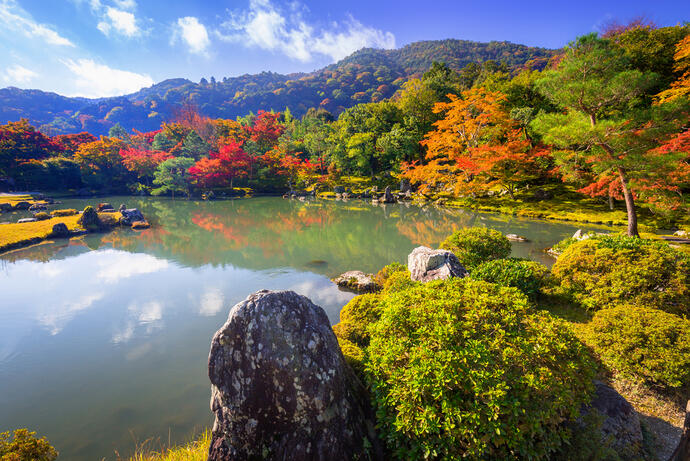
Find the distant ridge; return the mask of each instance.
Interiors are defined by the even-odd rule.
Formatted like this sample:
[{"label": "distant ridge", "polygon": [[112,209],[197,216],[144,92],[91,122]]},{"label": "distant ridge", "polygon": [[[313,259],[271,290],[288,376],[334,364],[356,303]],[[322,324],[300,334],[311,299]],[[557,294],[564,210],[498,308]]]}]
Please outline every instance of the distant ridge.
[{"label": "distant ridge", "polygon": [[203,78],[199,84],[182,78],[168,79],[129,95],[94,99],[68,97],[38,90],[24,90],[12,87],[0,89],[0,123],[27,118],[48,135],[88,131],[94,134],[107,134],[109,128],[118,122],[128,130],[148,131],[158,129],[162,121],[169,120],[180,105],[187,101],[194,102],[205,116],[231,118],[260,110],[282,110],[287,106],[295,116],[301,116],[311,107],[322,107],[337,115],[345,109],[361,102],[374,102],[392,96],[403,82],[426,71],[434,61],[446,62],[452,69],[459,70],[469,63],[493,60],[505,63],[513,69],[523,67],[530,61],[537,67],[543,66],[556,50],[526,46],[503,41],[485,43],[462,40],[449,39],[445,40],[415,42],[398,49],[387,50],[364,48],[335,63],[310,73],[279,74],[270,72],[207,81]]}]

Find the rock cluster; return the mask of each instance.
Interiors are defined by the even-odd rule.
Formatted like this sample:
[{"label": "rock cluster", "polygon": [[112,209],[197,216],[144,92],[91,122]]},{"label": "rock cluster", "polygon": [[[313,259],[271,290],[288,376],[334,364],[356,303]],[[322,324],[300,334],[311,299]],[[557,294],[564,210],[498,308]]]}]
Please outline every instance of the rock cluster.
[{"label": "rock cluster", "polygon": [[131,226],[135,222],[142,221],[146,221],[142,213],[136,208],[132,208],[130,209],[126,209],[120,210],[121,215],[120,222],[123,225]]},{"label": "rock cluster", "polygon": [[325,312],[308,299],[293,292],[259,291],[231,308],[227,322],[213,336],[209,358],[208,371],[212,386],[211,408],[215,415],[208,461],[220,461],[260,459],[265,460],[363,460],[384,459],[373,427],[373,413],[363,387],[346,364]]},{"label": "rock cluster", "polygon": [[373,274],[367,274],[361,271],[348,271],[331,280],[339,286],[337,287],[348,289],[360,293],[373,292],[380,288],[376,282],[375,282]]},{"label": "rock cluster", "polygon": [[450,251],[441,249],[435,250],[421,246],[414,249],[408,256],[408,268],[410,272],[412,280],[417,281],[426,282],[438,279],[447,279],[451,277],[464,277],[469,274],[455,255]]}]

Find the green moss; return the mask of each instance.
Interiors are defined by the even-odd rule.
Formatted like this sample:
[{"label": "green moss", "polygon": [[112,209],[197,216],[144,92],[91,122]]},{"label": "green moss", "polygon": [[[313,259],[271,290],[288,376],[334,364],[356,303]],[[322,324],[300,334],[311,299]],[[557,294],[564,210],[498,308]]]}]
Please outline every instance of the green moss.
[{"label": "green moss", "polygon": [[512,258],[502,259],[488,261],[480,265],[472,271],[471,277],[477,280],[481,280],[506,286],[514,287],[518,289],[532,300],[536,300],[549,281],[550,272],[544,265],[537,262],[523,259]]}]

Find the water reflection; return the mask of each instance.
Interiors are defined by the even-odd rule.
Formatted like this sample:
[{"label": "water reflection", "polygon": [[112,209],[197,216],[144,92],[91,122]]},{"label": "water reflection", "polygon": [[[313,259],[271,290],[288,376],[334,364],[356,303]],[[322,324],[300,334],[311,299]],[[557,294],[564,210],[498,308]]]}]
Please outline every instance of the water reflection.
[{"label": "water reflection", "polygon": [[435,246],[453,230],[478,224],[528,236],[532,242],[512,245],[514,254],[550,262],[541,250],[575,231],[575,226],[520,220],[513,217],[401,205],[375,207],[365,203],[303,202],[271,198],[218,202],[194,202],[147,198],[110,198],[95,200],[66,200],[62,208],[81,208],[97,200],[140,207],[154,227],[143,231],[124,230],[43,244],[3,255],[0,279],[0,431],[25,426],[44,434],[61,450],[63,460],[112,459],[115,448],[125,456],[133,446],[132,433],[140,440],[171,434],[173,441],[186,438],[192,430],[211,423],[206,362],[211,336],[226,319],[229,307],[259,289],[291,289],[307,296],[324,308],[331,322],[337,322],[339,309],[354,295],[338,290],[327,278],[349,269],[375,271],[390,261],[404,261],[411,248],[421,244]]}]

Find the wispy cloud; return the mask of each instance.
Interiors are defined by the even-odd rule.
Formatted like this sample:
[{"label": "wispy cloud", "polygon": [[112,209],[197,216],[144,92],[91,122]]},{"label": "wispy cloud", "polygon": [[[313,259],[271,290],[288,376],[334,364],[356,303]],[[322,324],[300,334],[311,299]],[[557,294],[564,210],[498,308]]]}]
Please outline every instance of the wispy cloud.
[{"label": "wispy cloud", "polygon": [[350,15],[343,23],[332,23],[329,30],[318,30],[303,19],[299,4],[293,4],[290,12],[285,12],[268,0],[250,0],[249,10],[231,12],[229,18],[215,34],[222,40],[239,43],[282,53],[291,58],[304,62],[312,60],[314,54],[326,55],[334,60],[338,60],[363,47],[395,48],[395,39],[394,34],[366,26]]},{"label": "wispy cloud", "polygon": [[111,7],[107,7],[103,16],[103,20],[98,23],[97,28],[106,35],[108,35],[113,31],[118,33],[127,37],[133,37],[141,34],[141,30],[137,24],[136,18],[133,13]]},{"label": "wispy cloud", "polygon": [[11,83],[19,84],[28,83],[39,75],[35,72],[20,65],[16,64],[9,67],[5,70],[4,82]]},{"label": "wispy cloud", "polygon": [[15,30],[29,38],[40,40],[49,45],[72,47],[76,46],[70,40],[62,36],[57,32],[45,24],[40,24],[35,21],[22,9],[18,5],[15,0],[0,0],[0,22],[4,27]]},{"label": "wispy cloud", "polygon": [[174,26],[174,30],[171,42],[174,43],[180,40],[186,44],[191,53],[202,55],[208,55],[208,48],[210,44],[209,34],[205,26],[195,17],[189,16],[185,17],[179,18]]}]

